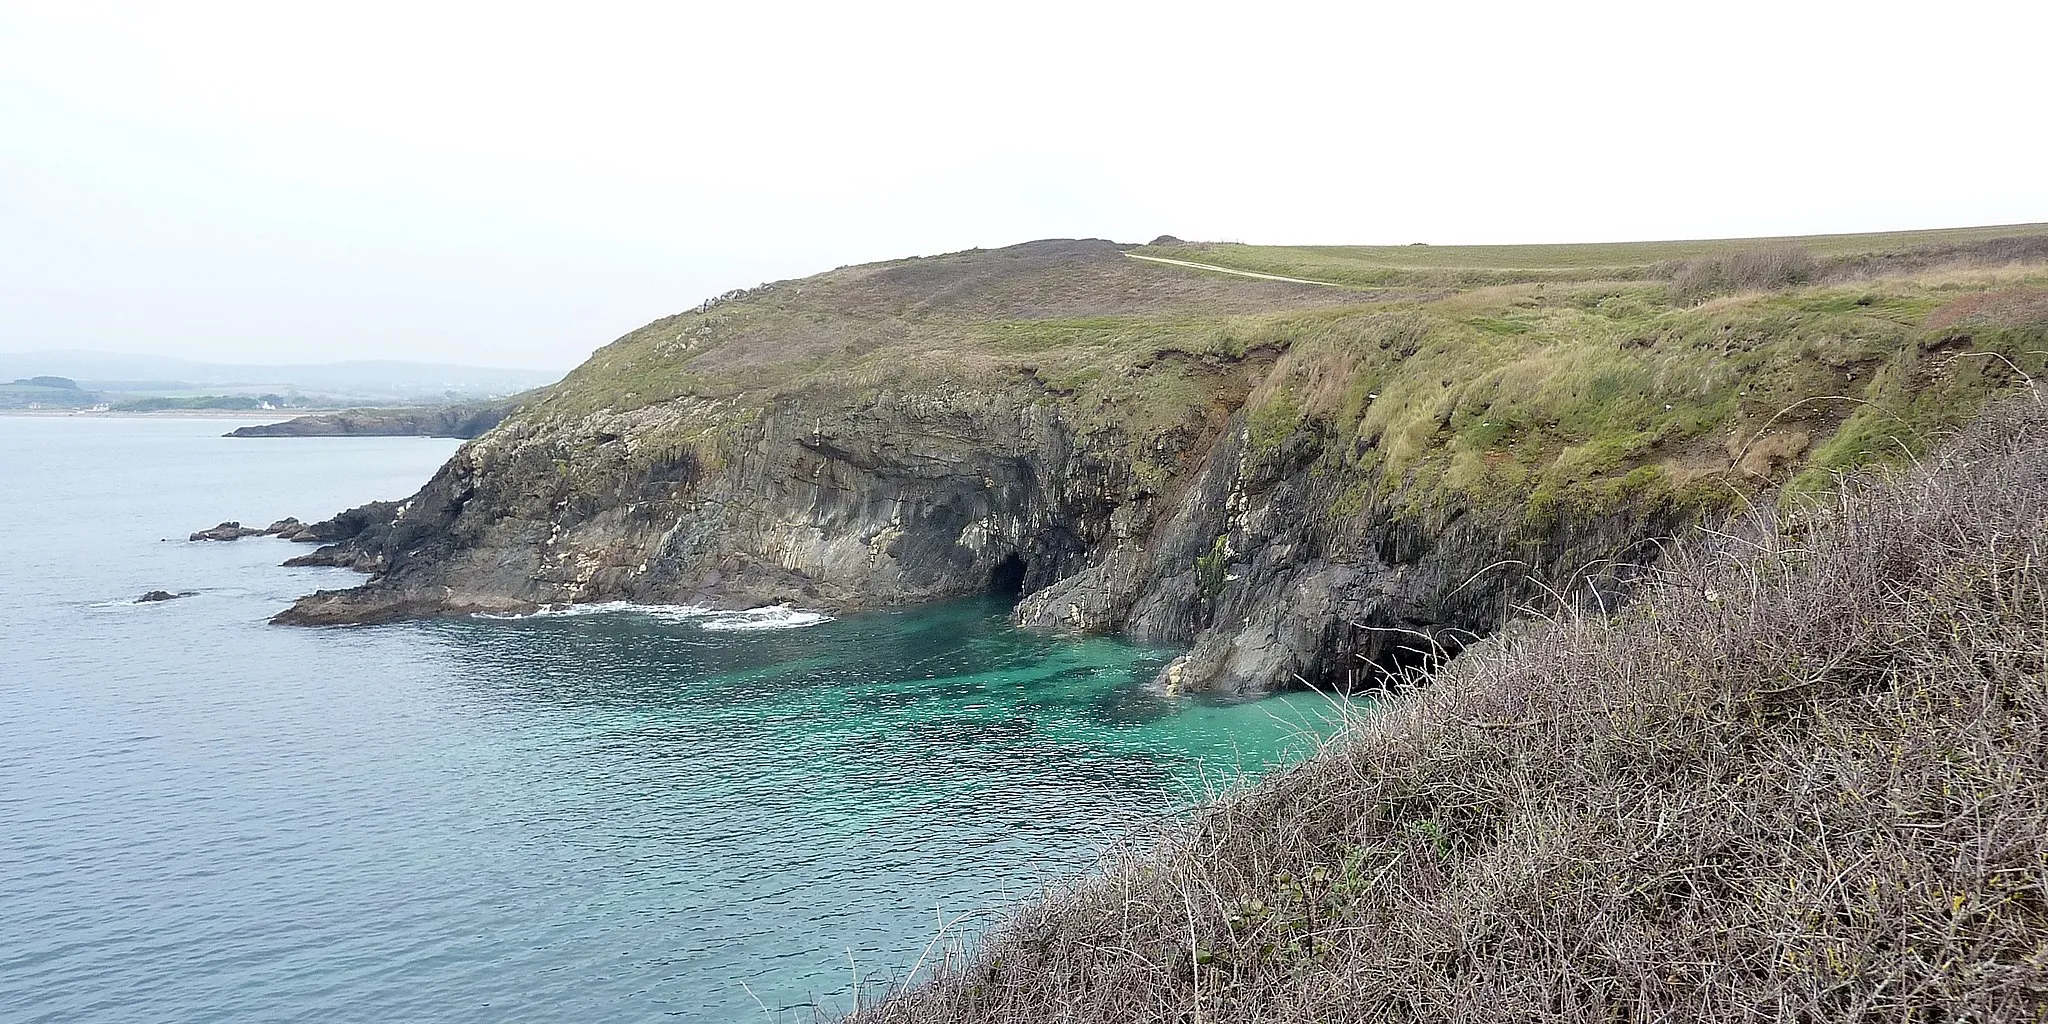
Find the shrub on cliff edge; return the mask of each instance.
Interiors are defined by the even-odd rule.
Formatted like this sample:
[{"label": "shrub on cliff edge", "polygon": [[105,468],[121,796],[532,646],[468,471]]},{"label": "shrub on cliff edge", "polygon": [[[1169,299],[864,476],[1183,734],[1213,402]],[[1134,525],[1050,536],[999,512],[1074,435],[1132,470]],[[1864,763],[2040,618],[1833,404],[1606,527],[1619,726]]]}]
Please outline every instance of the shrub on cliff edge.
[{"label": "shrub on cliff edge", "polygon": [[1312,761],[1226,800],[1015,914],[969,955],[950,956],[921,983],[855,1015],[857,1022],[1463,1020],[2038,1020],[2048,1005],[2048,442],[2048,404],[2032,400],[1996,409],[1932,461],[1889,481],[1854,484],[1830,505],[1787,513],[1760,508],[1737,529],[1710,531],[1667,555],[1639,600],[1613,618],[1564,613],[1457,661],[1429,686],[1404,693]]}]

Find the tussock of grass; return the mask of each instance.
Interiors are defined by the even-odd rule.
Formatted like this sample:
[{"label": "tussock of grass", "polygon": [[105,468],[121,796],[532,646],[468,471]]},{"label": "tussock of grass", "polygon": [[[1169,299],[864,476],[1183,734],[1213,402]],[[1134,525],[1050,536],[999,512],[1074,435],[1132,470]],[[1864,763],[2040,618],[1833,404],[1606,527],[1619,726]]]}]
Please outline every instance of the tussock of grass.
[{"label": "tussock of grass", "polygon": [[1711,296],[1730,292],[1779,290],[1808,282],[1819,273],[1819,264],[1806,249],[1793,247],[1751,249],[1687,260],[1674,269],[1671,276],[1670,293],[1675,300],[1686,303],[1697,302]]},{"label": "tussock of grass", "polygon": [[1708,531],[1664,557],[1634,604],[1613,618],[1570,612],[1492,642],[1449,666],[1429,687],[1402,693],[1310,762],[1233,797],[1019,912],[969,956],[952,956],[916,987],[855,1015],[862,1024],[1017,1021],[1632,1020],[2038,1020],[2048,1004],[2048,482],[2048,403],[2001,406],[1925,466],[1791,513],[1762,507],[1727,532]]}]

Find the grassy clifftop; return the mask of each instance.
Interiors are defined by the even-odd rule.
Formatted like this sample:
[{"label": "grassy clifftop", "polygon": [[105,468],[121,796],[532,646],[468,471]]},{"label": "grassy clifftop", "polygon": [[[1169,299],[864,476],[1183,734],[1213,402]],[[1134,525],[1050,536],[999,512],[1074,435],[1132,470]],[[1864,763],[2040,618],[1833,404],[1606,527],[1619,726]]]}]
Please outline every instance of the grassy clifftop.
[{"label": "grassy clifftop", "polygon": [[1287,352],[1252,405],[1253,423],[1270,439],[1307,425],[1339,440],[1345,468],[1365,483],[1406,491],[1411,508],[1436,503],[1518,506],[1538,520],[1575,507],[1602,507],[1640,491],[1720,493],[1796,478],[1802,488],[1869,461],[1920,454],[1932,436],[1960,425],[1987,397],[2042,368],[2048,277],[2034,267],[1962,268],[1744,290],[1692,304],[1674,303],[1667,281],[1490,285],[1422,303],[1292,323]]},{"label": "grassy clifftop", "polygon": [[[2001,389],[2042,368],[2048,337],[2048,226],[2020,226],[1812,238],[1507,247],[1280,247],[1049,242],[848,268],[734,294],[650,325],[606,347],[518,418],[541,427],[624,417],[642,425],[651,451],[695,444],[710,458],[764,403],[790,395],[838,409],[880,396],[999,389],[1058,406],[1082,434],[1119,438],[1148,475],[1171,475],[1177,466],[1144,464],[1150,437],[1241,408],[1259,446],[1312,446],[1339,515],[1388,510],[1433,517],[1478,510],[1504,521],[1538,521],[1643,499],[1711,503],[1788,479],[1809,488],[1837,470],[1918,453]],[[1129,258],[1134,253],[1334,283],[1335,287],[1281,283]],[[1218,395],[1219,367],[1257,386],[1248,394]]]}]

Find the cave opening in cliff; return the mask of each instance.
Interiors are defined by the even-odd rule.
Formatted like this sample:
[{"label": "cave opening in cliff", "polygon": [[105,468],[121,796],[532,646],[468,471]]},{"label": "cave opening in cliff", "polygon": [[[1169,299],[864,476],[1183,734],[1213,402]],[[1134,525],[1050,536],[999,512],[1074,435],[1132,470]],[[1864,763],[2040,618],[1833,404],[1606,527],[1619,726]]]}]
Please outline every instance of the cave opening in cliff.
[{"label": "cave opening in cliff", "polygon": [[1385,689],[1404,679],[1432,675],[1461,652],[1473,635],[1460,630],[1431,625],[1405,624],[1400,626],[1373,627],[1355,655],[1360,667],[1346,673],[1340,685],[1348,692],[1370,689]]},{"label": "cave opening in cliff", "polygon": [[989,589],[992,594],[1014,601],[1021,597],[1028,565],[1021,556],[1013,552],[1005,556],[992,570]]}]

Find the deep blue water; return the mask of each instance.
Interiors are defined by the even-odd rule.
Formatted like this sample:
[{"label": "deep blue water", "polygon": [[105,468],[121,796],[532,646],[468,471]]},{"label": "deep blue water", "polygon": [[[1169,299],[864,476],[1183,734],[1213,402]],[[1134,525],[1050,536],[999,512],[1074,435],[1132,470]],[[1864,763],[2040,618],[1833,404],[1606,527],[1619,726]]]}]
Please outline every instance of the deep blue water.
[{"label": "deep blue water", "polygon": [[[997,604],[969,602],[811,623],[792,616],[702,616],[636,611],[307,631],[265,624],[294,595],[359,579],[347,571],[277,567],[302,548],[268,538],[195,545],[182,536],[227,517],[260,524],[409,494],[456,445],[429,439],[222,439],[226,421],[0,417],[0,1021],[702,1021],[807,1019],[812,1001],[843,1009],[855,980],[901,975],[948,918],[1015,905],[1042,881],[1085,870],[1106,844],[1245,771],[1301,756],[1328,715],[1312,699],[1219,704],[1157,699],[1141,687],[1171,653],[1106,640],[1062,641],[1009,630]],[[147,589],[198,590],[198,597],[149,606],[127,603]]]}]

